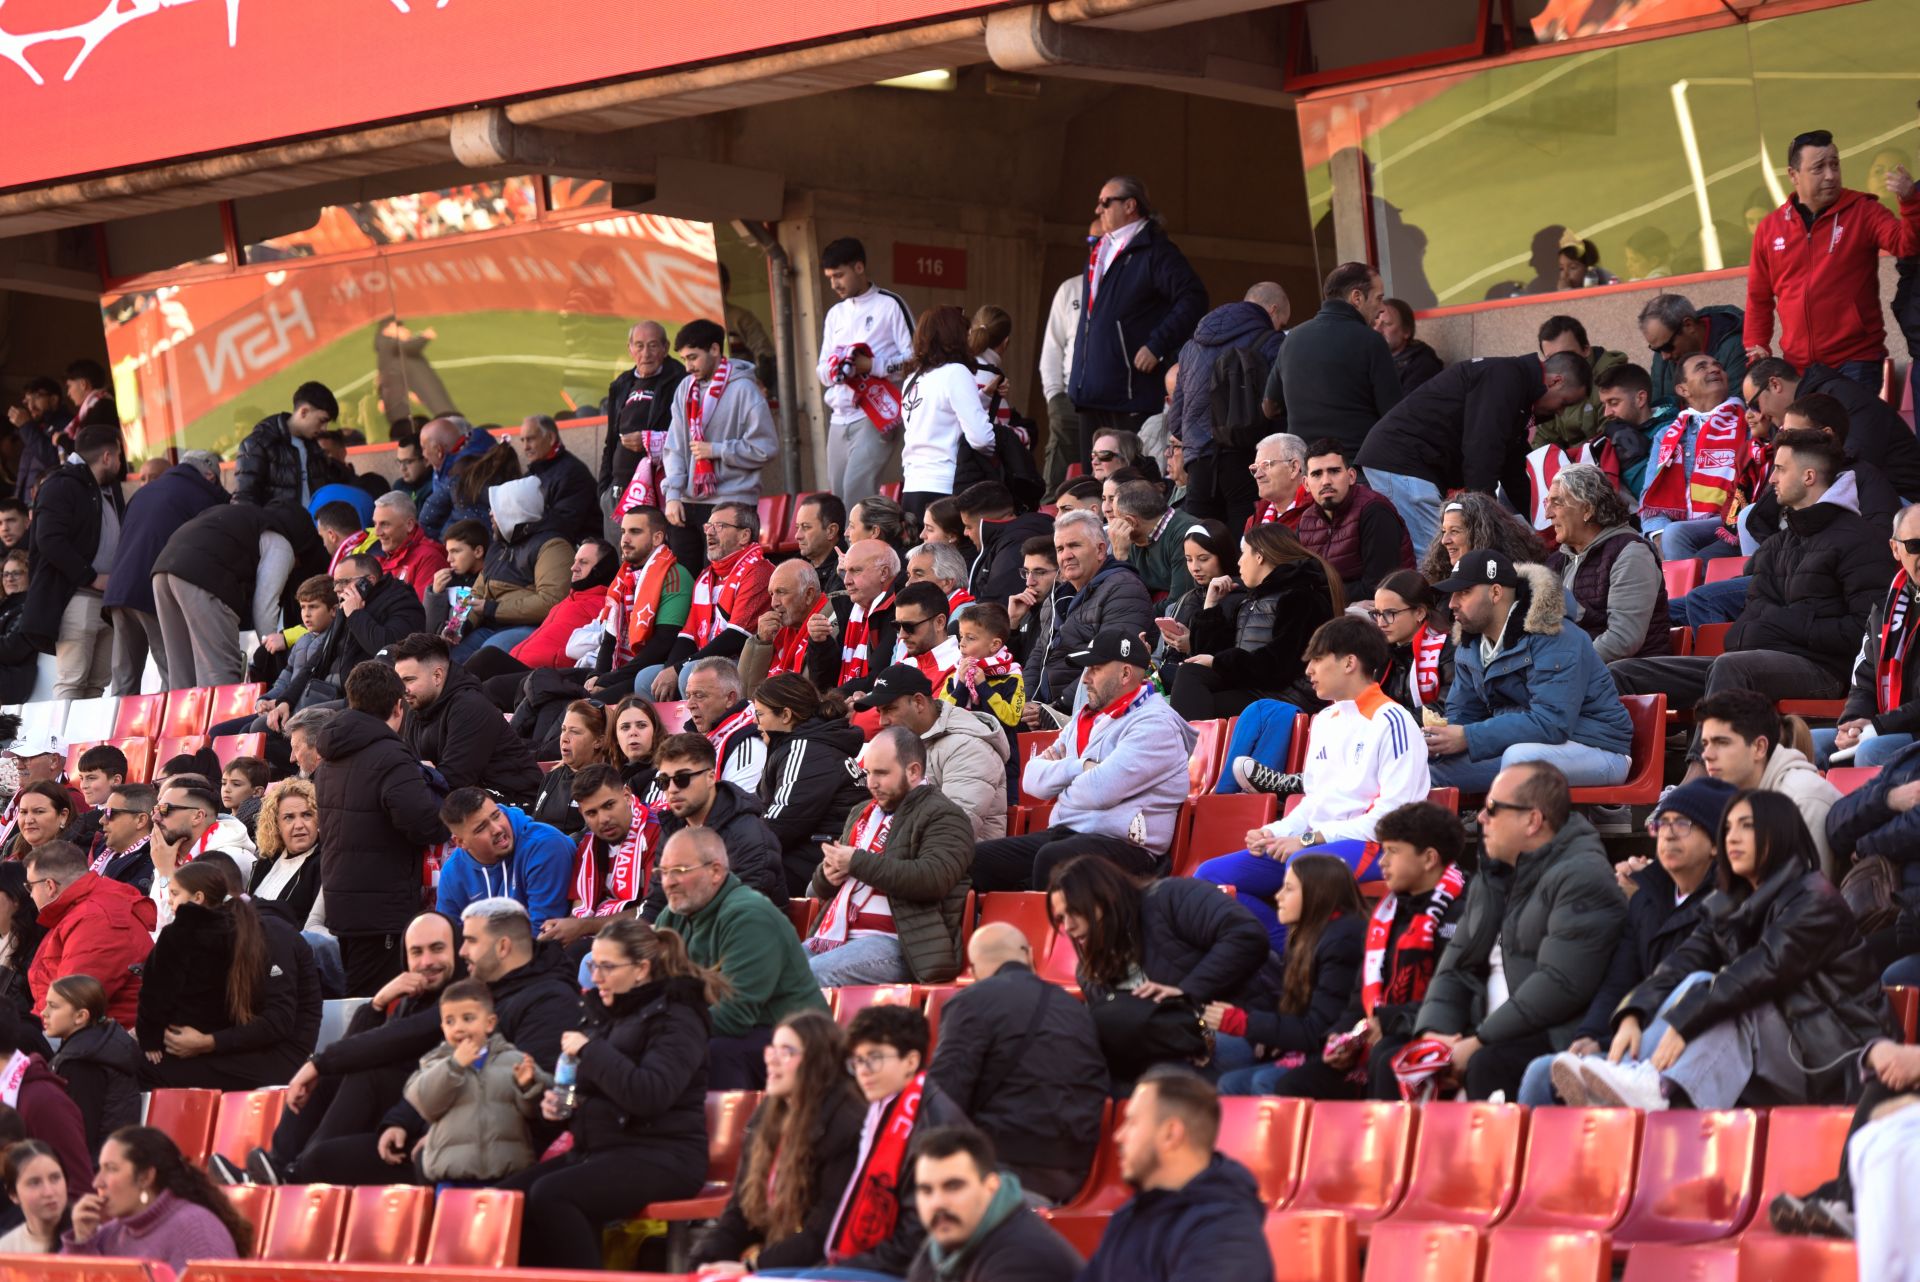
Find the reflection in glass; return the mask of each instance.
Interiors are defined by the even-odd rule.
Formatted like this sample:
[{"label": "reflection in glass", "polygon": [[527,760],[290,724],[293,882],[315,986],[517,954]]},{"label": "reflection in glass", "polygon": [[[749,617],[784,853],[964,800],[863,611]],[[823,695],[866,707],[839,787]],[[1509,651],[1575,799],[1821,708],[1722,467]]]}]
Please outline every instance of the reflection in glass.
[{"label": "reflection in glass", "polygon": [[319,256],[492,229],[532,221],[538,213],[538,180],[528,177],[502,179],[322,208],[311,226],[245,244],[245,258],[250,264]]}]

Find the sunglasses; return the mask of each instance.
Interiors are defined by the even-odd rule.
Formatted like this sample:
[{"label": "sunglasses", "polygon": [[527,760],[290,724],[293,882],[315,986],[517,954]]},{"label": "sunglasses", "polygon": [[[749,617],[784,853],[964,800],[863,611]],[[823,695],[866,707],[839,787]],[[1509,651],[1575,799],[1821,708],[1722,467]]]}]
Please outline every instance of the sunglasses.
[{"label": "sunglasses", "polygon": [[654,784],[663,791],[669,788],[684,790],[695,779],[712,772],[712,766],[707,768],[679,770],[670,774],[665,772],[655,773]]},{"label": "sunglasses", "polygon": [[1096,207],[1100,209],[1104,209],[1112,205],[1123,202],[1132,198],[1123,196],[1104,196],[1098,198],[1096,202]]},{"label": "sunglasses", "polygon": [[1490,816],[1496,816],[1503,811],[1523,813],[1531,810],[1535,807],[1489,799],[1480,807],[1480,813]]},{"label": "sunglasses", "polygon": [[1907,538],[1895,541],[1908,553],[1914,555],[1920,555],[1920,538]]},{"label": "sunglasses", "polygon": [[1096,450],[1091,453],[1090,458],[1096,462],[1107,463],[1119,460],[1121,456],[1117,452],[1109,450]]}]

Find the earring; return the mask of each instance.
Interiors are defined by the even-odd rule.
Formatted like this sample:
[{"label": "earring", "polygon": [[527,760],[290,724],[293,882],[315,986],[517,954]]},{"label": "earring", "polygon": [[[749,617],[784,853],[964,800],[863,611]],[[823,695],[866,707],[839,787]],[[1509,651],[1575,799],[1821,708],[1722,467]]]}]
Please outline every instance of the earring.
[{"label": "earring", "polygon": [[140,1202],[142,1206],[148,1205],[151,1200],[151,1196],[150,1192],[143,1190],[140,1195]]}]

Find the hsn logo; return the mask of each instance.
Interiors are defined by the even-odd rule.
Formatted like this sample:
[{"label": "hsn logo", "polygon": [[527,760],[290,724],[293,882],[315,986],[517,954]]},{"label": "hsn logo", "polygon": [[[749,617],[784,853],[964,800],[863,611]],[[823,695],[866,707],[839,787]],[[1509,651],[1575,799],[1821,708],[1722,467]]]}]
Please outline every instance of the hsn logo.
[{"label": "hsn logo", "polygon": [[295,288],[284,301],[275,300],[221,330],[211,347],[203,346],[196,349],[195,356],[210,396],[218,396],[231,377],[245,382],[249,375],[270,371],[290,354],[295,334],[303,334],[307,343],[318,342],[317,330],[301,290]]}]

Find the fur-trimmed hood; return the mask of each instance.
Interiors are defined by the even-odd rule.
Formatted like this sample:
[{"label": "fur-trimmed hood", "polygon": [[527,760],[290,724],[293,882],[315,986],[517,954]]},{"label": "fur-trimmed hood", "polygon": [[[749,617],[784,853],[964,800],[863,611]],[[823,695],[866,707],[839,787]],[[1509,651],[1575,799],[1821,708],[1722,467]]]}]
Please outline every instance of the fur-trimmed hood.
[{"label": "fur-trimmed hood", "polygon": [[[1509,614],[1501,648],[1506,649],[1523,633],[1548,636],[1559,635],[1566,621],[1566,607],[1564,590],[1559,576],[1546,566],[1535,563],[1520,563],[1515,567],[1522,581],[1516,596],[1521,608]],[[1480,634],[1466,634],[1457,617],[1453,626],[1453,639],[1456,647],[1464,646],[1469,635],[1477,641]]]}]

